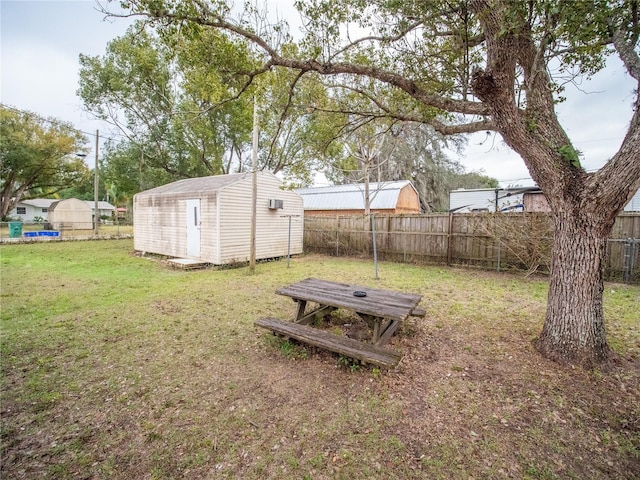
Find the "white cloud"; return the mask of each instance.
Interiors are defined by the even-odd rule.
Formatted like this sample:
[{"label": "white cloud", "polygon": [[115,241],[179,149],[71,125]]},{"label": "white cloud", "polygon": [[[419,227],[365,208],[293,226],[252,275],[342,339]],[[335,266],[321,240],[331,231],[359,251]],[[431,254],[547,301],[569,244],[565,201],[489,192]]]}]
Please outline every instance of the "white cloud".
[{"label": "white cloud", "polygon": [[20,45],[11,49],[11,54],[3,58],[2,98],[19,108],[31,110],[44,115],[59,115],[63,117],[70,114],[70,110],[78,103],[75,93],[77,86],[76,78],[78,66],[77,61],[62,52],[44,45]]},{"label": "white cloud", "polygon": [[[94,132],[99,129],[102,136],[110,134],[112,128],[103,122],[91,119],[89,115],[83,111],[81,99],[75,95],[78,87],[79,54],[96,55],[104,54],[108,42],[123,33],[131,22],[127,20],[105,20],[104,15],[96,10],[96,2],[92,0],[58,1],[15,1],[1,0],[0,7],[0,101],[13,107],[32,111],[46,117],[51,117],[72,123],[75,127],[88,134],[89,145],[93,146]],[[88,163],[93,167],[92,157],[88,157]]]}]

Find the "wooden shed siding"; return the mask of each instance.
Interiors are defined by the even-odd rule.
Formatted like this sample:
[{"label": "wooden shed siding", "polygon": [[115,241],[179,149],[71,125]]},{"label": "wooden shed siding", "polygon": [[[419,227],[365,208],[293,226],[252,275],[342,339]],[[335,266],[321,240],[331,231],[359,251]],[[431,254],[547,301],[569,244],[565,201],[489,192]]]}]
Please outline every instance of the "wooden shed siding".
[{"label": "wooden shed siding", "polygon": [[541,193],[535,192],[537,193],[523,193],[523,210],[527,212],[550,212],[551,209],[545,196]]},{"label": "wooden shed siding", "polygon": [[399,195],[396,205],[395,213],[399,214],[406,213],[420,213],[420,207],[418,195],[415,189],[411,185],[407,185],[401,189]]}]

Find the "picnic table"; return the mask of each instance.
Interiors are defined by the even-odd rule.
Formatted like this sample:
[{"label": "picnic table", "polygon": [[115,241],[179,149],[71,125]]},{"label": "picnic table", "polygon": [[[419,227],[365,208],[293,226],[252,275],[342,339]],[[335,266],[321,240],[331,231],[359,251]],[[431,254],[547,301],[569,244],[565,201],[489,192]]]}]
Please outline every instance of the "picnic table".
[{"label": "picnic table", "polygon": [[[426,312],[418,307],[422,295],[373,288],[312,278],[307,279],[278,289],[275,293],[292,298],[298,304],[294,321],[285,321],[273,318],[263,318],[256,321],[256,325],[269,329],[277,333],[369,363],[385,366],[395,366],[401,358],[399,353],[384,347],[405,319],[411,316],[424,316]],[[337,309],[346,309],[354,312],[365,321],[372,331],[371,342],[363,342],[308,326]]]}]

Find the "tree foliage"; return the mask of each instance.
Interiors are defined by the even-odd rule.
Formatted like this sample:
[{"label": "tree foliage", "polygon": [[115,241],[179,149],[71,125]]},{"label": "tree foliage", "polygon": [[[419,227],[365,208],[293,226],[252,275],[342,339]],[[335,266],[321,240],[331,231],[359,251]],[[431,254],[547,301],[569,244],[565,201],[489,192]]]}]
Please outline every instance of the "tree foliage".
[{"label": "tree foliage", "polygon": [[[309,115],[307,99],[324,95],[322,85],[306,77],[301,82],[284,69],[267,72],[256,82],[250,74],[258,65],[245,40],[231,39],[228,34],[203,28],[197,25],[162,25],[155,29],[143,22],[136,22],[125,35],[110,42],[104,57],[81,56],[80,93],[89,112],[118,126],[127,138],[121,145],[110,147],[105,156],[105,164],[115,163],[114,168],[106,167],[112,181],[127,189],[134,186],[121,173],[128,170],[134,171],[140,188],[153,186],[180,178],[248,171],[250,167],[254,101],[258,102],[262,145],[258,168],[284,173],[293,185],[310,183],[319,157],[331,151],[327,146],[327,114]],[[300,93],[290,97],[291,83],[298,84]]]},{"label": "tree foliage", "polygon": [[[174,178],[181,178],[224,173],[229,170],[231,161],[224,156],[228,150],[232,155],[250,139],[251,118],[246,112],[248,107],[239,101],[226,103],[218,108],[212,107],[232,97],[232,85],[228,84],[223,72],[216,68],[216,56],[228,54],[227,62],[247,63],[246,53],[229,42],[225,42],[223,36],[199,32],[197,36],[198,42],[188,42],[172,28],[159,35],[150,32],[141,21],[129,28],[125,35],[110,42],[103,57],[81,56],[80,88],[78,92],[85,104],[86,108],[100,118],[111,122],[118,126],[132,145],[143,151],[145,169],[151,178],[161,175],[157,170],[164,172]],[[131,161],[141,159],[141,154]]]},{"label": "tree foliage", "polygon": [[83,160],[75,154],[85,151],[85,140],[81,133],[74,129],[71,125],[52,118],[45,119],[33,113],[19,110],[2,105],[0,111],[0,215],[3,219],[13,207],[23,199],[51,195],[67,187],[82,183],[89,175],[89,171]]},{"label": "tree foliage", "polygon": [[[120,146],[110,146],[104,157],[109,182],[133,195],[131,176],[120,176],[119,171],[134,170],[139,189],[144,184],[147,188],[180,178],[250,170],[251,131],[253,118],[253,102],[257,101],[260,127],[259,168],[282,174],[288,186],[303,186],[313,183],[315,171],[329,169],[346,159],[345,137],[368,123],[369,117],[351,113],[365,111],[362,103],[370,101],[359,94],[357,89],[325,84],[321,75],[309,73],[304,75],[286,68],[260,68],[260,58],[248,40],[219,30],[211,30],[195,23],[161,23],[153,25],[139,20],[125,35],[109,43],[106,55],[97,57],[81,56],[82,69],[79,93],[87,109],[100,118],[116,124],[127,137]],[[305,55],[306,44],[294,44],[284,30],[273,28],[271,37],[292,57]],[[108,168],[111,161],[117,162],[118,168]],[[260,18],[260,11],[250,11]]]}]

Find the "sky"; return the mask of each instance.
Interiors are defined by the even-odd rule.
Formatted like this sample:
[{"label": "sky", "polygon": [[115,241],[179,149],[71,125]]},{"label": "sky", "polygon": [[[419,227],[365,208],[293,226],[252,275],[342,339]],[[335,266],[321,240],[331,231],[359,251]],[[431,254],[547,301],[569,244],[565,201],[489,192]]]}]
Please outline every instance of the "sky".
[{"label": "sky", "polygon": [[88,144],[93,151],[87,156],[87,162],[93,167],[96,130],[100,130],[100,135],[109,135],[111,128],[104,123],[93,119],[89,114],[83,111],[82,100],[75,94],[78,88],[79,54],[98,55],[104,54],[108,41],[123,34],[128,26],[127,22],[117,22],[105,20],[92,0],[72,1],[58,1],[0,0],[0,101],[4,104],[18,109],[32,111],[44,117],[52,117],[72,123],[76,128],[87,134]]},{"label": "sky", "polygon": [[[5,105],[70,122],[77,128],[87,134],[88,144],[94,149],[96,129],[100,131],[101,138],[117,135],[117,131],[106,124],[95,120],[83,110],[82,101],[75,95],[78,88],[79,54],[104,55],[108,41],[124,33],[130,22],[123,19],[107,19],[98,11],[94,0],[63,1],[59,0],[0,0],[0,101]],[[583,154],[582,163],[587,170],[599,169],[619,148],[631,117],[635,86],[619,61],[613,58],[605,69],[578,87],[568,85],[566,93],[568,100],[557,108],[558,115],[574,145]],[[469,171],[480,171],[499,180],[502,186],[515,185],[529,186],[533,183],[521,158],[504,144],[499,135],[482,132],[469,136],[467,149],[460,155],[450,151],[451,158],[460,161]],[[291,12],[286,6],[287,0],[269,0],[270,5],[282,12]],[[95,153],[91,152],[85,161],[92,167]],[[299,24],[299,17],[294,13],[292,21]]]}]

